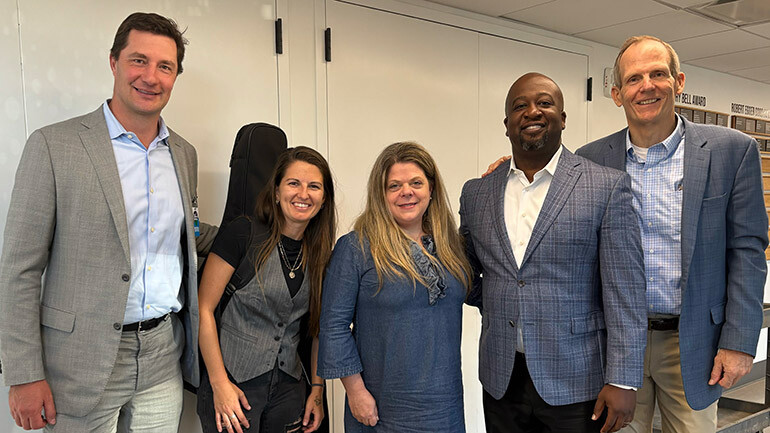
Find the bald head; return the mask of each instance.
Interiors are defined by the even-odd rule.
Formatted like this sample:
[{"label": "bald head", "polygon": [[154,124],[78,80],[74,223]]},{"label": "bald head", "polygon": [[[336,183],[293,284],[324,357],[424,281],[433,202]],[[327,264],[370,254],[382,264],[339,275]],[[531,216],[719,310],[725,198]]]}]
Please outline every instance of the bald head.
[{"label": "bald head", "polygon": [[506,133],[512,145],[512,152],[518,166],[520,158],[528,158],[524,153],[531,153],[533,159],[540,163],[543,159],[548,160],[558,148],[561,142],[561,133],[566,125],[566,114],[563,108],[564,104],[562,92],[556,83],[548,77],[539,73],[527,73],[516,80],[511,87],[506,98],[505,117],[503,121],[506,128]]},{"label": "bald head", "polygon": [[549,77],[537,72],[529,72],[518,78],[512,85],[509,90],[505,103],[505,113],[506,117],[510,114],[512,107],[512,103],[515,98],[520,95],[526,90],[534,86],[543,92],[551,95],[554,99],[558,109],[563,112],[564,104],[563,95],[561,90],[557,84]]}]

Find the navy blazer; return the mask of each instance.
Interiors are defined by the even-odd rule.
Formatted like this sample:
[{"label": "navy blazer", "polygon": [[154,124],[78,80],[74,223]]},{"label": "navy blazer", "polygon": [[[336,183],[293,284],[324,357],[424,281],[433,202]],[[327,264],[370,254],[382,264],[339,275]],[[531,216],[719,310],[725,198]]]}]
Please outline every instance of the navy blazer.
[{"label": "navy blazer", "polygon": [[552,406],[594,400],[605,383],[612,383],[638,387],[642,386],[643,358],[646,341],[646,319],[643,256],[636,214],[633,209],[629,175],[606,168],[574,155],[564,148],[521,264],[516,263],[504,222],[504,193],[510,166],[504,163],[486,178],[469,180],[463,188],[460,211],[462,232],[475,277],[469,302],[482,307],[479,373],[484,389],[494,398],[502,398],[508,387],[514,364],[518,328],[522,329],[528,369],[539,395]]},{"label": "navy blazer", "polygon": [[[766,274],[766,263],[764,251],[768,244],[768,220],[764,202],[760,159],[755,140],[738,131],[718,126],[695,124],[683,118],[685,132],[683,198],[681,224],[682,267],[680,285],[683,291],[679,329],[681,370],[685,393],[689,405],[696,410],[704,409],[720,397],[722,389],[719,385],[708,386],[714,358],[718,348],[740,351],[754,356],[763,319],[762,304]],[[576,152],[580,155],[605,166],[625,170],[627,128],[588,144]]]}]

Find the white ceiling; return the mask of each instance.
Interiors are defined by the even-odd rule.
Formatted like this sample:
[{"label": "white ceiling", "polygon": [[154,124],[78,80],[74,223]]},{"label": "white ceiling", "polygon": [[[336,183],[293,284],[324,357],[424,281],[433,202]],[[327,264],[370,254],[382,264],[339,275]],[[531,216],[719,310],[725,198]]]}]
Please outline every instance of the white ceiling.
[{"label": "white ceiling", "polygon": [[503,18],[532,25],[552,31],[613,46],[619,47],[627,37],[642,34],[654,35],[668,42],[675,48],[682,62],[770,84],[770,0],[427,0],[433,2],[490,16]]}]

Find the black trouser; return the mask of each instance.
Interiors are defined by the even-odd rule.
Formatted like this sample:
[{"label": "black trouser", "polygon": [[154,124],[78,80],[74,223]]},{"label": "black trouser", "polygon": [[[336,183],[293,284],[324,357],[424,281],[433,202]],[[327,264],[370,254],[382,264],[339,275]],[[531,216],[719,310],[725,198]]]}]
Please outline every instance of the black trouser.
[{"label": "black trouser", "polygon": [[591,418],[596,400],[560,406],[552,406],[545,402],[538,393],[533,383],[527,368],[524,354],[517,352],[514,367],[509,385],[505,394],[499,401],[495,399],[484,390],[483,401],[486,429],[487,433],[522,433],[551,432],[568,433],[599,432],[606,419],[606,409],[598,421],[592,421]]},{"label": "black trouser", "polygon": [[[274,433],[298,432],[302,431],[302,419],[304,415],[306,386],[303,380],[297,380],[287,374],[276,367],[272,370],[257,377],[236,385],[243,391],[251,407],[249,411],[242,409],[250,424],[249,432]],[[214,406],[213,392],[207,375],[204,371],[201,378],[201,384],[198,391],[197,412],[201,421],[202,431],[206,433],[216,433],[216,417]],[[230,377],[230,381],[236,382]]]}]

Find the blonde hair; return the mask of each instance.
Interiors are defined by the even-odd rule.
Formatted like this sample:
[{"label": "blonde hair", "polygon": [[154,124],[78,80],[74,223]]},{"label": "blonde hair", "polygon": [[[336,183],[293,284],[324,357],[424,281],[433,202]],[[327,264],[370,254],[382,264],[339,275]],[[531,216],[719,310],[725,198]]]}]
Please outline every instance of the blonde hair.
[{"label": "blonde hair", "polygon": [[[392,215],[385,199],[387,178],[390,168],[396,163],[414,163],[423,171],[432,189],[432,198],[423,216],[422,227],[424,232],[432,235],[436,248],[436,253],[444,267],[469,290],[471,282],[471,269],[464,252],[464,244],[455,223],[444,184],[434,160],[422,146],[413,142],[399,142],[387,146],[378,157],[374,164],[368,181],[366,206],[364,211],[355,221],[354,230],[359,233],[359,240],[363,249],[364,239],[368,240],[379,282],[378,293],[382,286],[384,277],[408,276],[415,288],[417,282],[428,285],[416,269],[410,253],[410,246],[412,241],[399,226]],[[439,260],[430,255],[426,254],[431,261],[438,264]]]},{"label": "blonde hair", "polygon": [[629,47],[643,41],[654,41],[662,44],[666,50],[669,56],[669,72],[675,80],[679,74],[680,68],[680,62],[677,54],[671,45],[660,39],[654,36],[646,35],[641,35],[628,38],[621,47],[614,64],[613,73],[613,85],[619,89],[622,87],[622,78],[620,68],[620,61],[622,56]]}]

